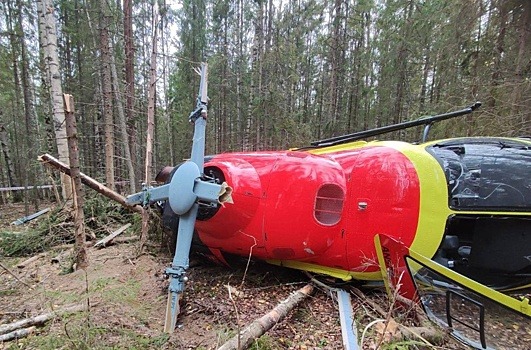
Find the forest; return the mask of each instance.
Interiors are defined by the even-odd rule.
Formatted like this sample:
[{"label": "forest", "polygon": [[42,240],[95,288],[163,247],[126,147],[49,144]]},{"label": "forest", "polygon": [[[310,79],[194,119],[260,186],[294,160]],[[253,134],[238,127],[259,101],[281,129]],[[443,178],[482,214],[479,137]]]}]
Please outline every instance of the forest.
[{"label": "forest", "polygon": [[[436,124],[431,137],[490,135],[497,136],[522,136],[531,134],[530,110],[531,98],[531,1],[512,0],[218,0],[116,0],[1,0],[0,33],[0,188],[50,184],[50,177],[36,158],[44,153],[64,155],[65,140],[62,92],[74,96],[81,171],[115,188],[131,193],[164,166],[177,164],[190,154],[192,128],[187,117],[194,107],[200,77],[193,71],[202,62],[209,63],[209,110],[206,153],[280,149],[303,146],[314,140],[450,111],[482,100],[480,112],[457,121]],[[413,142],[419,140],[419,130],[407,130],[384,136]],[[153,150],[146,149],[148,129],[153,129]]]}]

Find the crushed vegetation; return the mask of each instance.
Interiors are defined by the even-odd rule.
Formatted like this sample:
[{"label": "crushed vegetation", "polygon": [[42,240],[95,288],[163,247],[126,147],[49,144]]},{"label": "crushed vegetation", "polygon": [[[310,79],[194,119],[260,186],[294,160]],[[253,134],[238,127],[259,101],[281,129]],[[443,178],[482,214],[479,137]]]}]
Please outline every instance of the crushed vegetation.
[{"label": "crushed vegetation", "polygon": [[[70,206],[56,206],[46,215],[23,226],[10,226],[4,225],[0,227],[0,256],[13,257],[29,256],[43,252],[55,246],[74,243],[74,213]],[[101,238],[112,232],[111,228],[118,227],[128,222],[134,223],[132,231],[137,231],[140,224],[138,216],[131,213],[116,203],[96,194],[86,195],[84,204],[85,220],[85,229],[88,237]]]},{"label": "crushed vegetation", "polygon": [[[0,306],[0,325],[81,303],[88,306],[88,311],[59,316],[39,326],[27,337],[0,344],[0,349],[125,349],[216,349],[247,325],[269,311],[277,304],[309,281],[309,277],[301,272],[252,261],[247,271],[245,261],[236,262],[232,268],[216,265],[202,256],[193,256],[188,276],[190,280],[185,295],[177,328],[172,335],[162,333],[168,283],[162,272],[171,260],[160,225],[154,217],[148,248],[139,256],[136,244],[119,244],[102,249],[88,248],[89,267],[85,270],[66,271],[62,260],[70,254],[73,234],[73,220],[71,212],[65,208],[58,208],[21,228],[15,229],[7,224],[22,215],[15,212],[0,225],[0,260],[14,275],[0,269]],[[317,290],[263,336],[253,342],[250,349],[261,350],[286,349],[309,350],[343,348],[337,303],[334,294],[325,286],[333,281],[324,279],[324,284],[316,284]],[[376,290],[359,297],[351,289],[358,339],[364,338],[363,349],[464,349],[461,345],[449,339],[442,340],[442,345],[428,344],[420,339],[408,340],[392,340],[385,338],[389,333],[389,327],[382,327],[387,316],[406,327],[418,326],[420,322],[402,309],[395,308],[384,292]],[[139,216],[130,214],[114,203],[95,196],[86,199],[85,218],[88,234],[101,238],[126,223],[134,223],[128,234],[137,234],[140,230]],[[16,267],[20,261],[42,252],[43,257],[21,269]]]}]

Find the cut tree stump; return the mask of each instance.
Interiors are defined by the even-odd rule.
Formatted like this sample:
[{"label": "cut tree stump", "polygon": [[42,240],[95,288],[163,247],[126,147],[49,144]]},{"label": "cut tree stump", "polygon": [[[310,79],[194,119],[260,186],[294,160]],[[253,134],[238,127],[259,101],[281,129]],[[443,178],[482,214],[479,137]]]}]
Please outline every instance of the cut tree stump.
[{"label": "cut tree stump", "polygon": [[304,299],[312,293],[314,285],[308,284],[292,294],[286,299],[281,302],[272,310],[265,315],[254,321],[239,334],[235,336],[222,345],[218,350],[237,350],[239,345],[239,349],[246,349],[251,345],[253,341],[261,336],[281,320]]}]

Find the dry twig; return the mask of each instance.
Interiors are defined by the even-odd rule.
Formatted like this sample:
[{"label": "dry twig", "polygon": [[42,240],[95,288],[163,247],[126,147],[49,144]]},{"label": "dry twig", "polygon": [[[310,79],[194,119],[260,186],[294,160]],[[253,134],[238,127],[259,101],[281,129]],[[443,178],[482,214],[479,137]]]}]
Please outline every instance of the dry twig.
[{"label": "dry twig", "polygon": [[31,288],[32,287],[23,281],[17,276],[9,269],[1,263],[0,262],[0,267],[1,267],[7,272],[11,275],[18,281],[24,285],[29,288]]}]

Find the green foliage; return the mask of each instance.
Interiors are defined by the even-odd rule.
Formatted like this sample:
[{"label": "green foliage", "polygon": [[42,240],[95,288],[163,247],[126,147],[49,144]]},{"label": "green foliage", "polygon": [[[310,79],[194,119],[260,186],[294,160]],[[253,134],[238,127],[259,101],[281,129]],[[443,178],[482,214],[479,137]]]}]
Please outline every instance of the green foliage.
[{"label": "green foliage", "polygon": [[[74,243],[74,227],[72,213],[69,207],[56,207],[48,214],[40,218],[34,223],[29,223],[28,226],[21,231],[0,231],[0,255],[12,257],[15,256],[26,256],[35,254],[47,250],[51,247],[62,244]],[[139,227],[140,223],[138,218],[116,203],[107,199],[99,194],[92,193],[86,196],[84,208],[86,231],[91,231],[98,237],[102,237],[109,234],[108,228],[110,224],[123,224],[131,221],[135,221],[134,229]]]},{"label": "green foliage", "polygon": [[[376,1],[272,1],[185,0],[175,6],[159,3],[160,55],[158,74],[154,171],[161,165],[175,164],[189,156],[192,128],[186,119],[195,106],[199,78],[192,70],[201,61],[209,62],[209,118],[207,137],[207,154],[230,151],[275,149],[306,145],[313,140],[448,111],[480,100],[485,104],[473,117],[460,119],[434,128],[432,138],[471,135],[525,135],[531,132],[528,102],[531,98],[528,58],[531,52],[531,41],[527,32],[531,9],[528,1],[488,1],[472,2],[431,0],[418,2],[402,0]],[[33,3],[20,1],[22,17],[11,1],[0,4],[5,16],[0,29],[5,34],[0,40],[0,121],[7,129],[9,152],[14,163],[15,183],[22,184],[29,172],[39,172],[40,167],[24,157],[28,152],[28,136],[40,142],[44,150],[54,153],[53,133],[43,60],[38,53],[38,36]],[[63,89],[75,97],[82,171],[95,178],[103,178],[105,170],[101,163],[104,147],[101,125],[102,103],[100,89],[101,63],[97,55],[99,39],[99,1],[75,2],[55,1]],[[149,59],[151,52],[151,17],[156,2],[133,1],[135,84],[134,108],[127,120],[137,178],[141,178],[145,154],[145,120]],[[22,44],[27,47],[27,65],[38,118],[36,135],[28,135],[21,78]],[[123,13],[117,2],[109,2],[111,21],[109,30],[114,44],[114,56],[120,81],[124,80]],[[115,165],[118,179],[127,179],[123,144],[117,136]],[[417,141],[419,133],[409,131],[383,137]],[[6,166],[0,168],[0,184],[7,183]],[[118,83],[117,90],[123,94],[126,87]],[[41,174],[35,180],[47,182]],[[21,27],[24,35],[14,35]]]},{"label": "green foliage", "polygon": [[47,249],[51,246],[65,243],[69,243],[73,241],[73,235],[68,238],[68,233],[62,230],[55,233],[51,232],[53,226],[58,226],[63,222],[63,218],[60,214],[63,210],[59,208],[52,211],[47,217],[40,220],[38,224],[27,228],[26,230],[17,232],[5,231],[0,232],[0,251],[3,256],[21,256],[32,255],[43,251]]},{"label": "green foliage", "polygon": [[273,338],[266,334],[267,335],[263,335],[259,338],[254,340],[254,341],[249,348],[251,350],[272,350],[276,348],[274,345],[275,342]]},{"label": "green foliage", "polygon": [[[64,332],[61,334],[47,334],[20,340],[13,349],[32,349],[37,348],[43,350],[49,350],[63,348],[82,350],[93,350],[130,349],[143,350],[159,348],[168,342],[170,336],[165,333],[151,337],[139,334],[127,329],[99,327],[88,322],[85,315],[78,315],[65,320]],[[108,341],[102,342],[101,339],[110,334],[114,334],[118,340],[115,344],[109,343]]]}]

